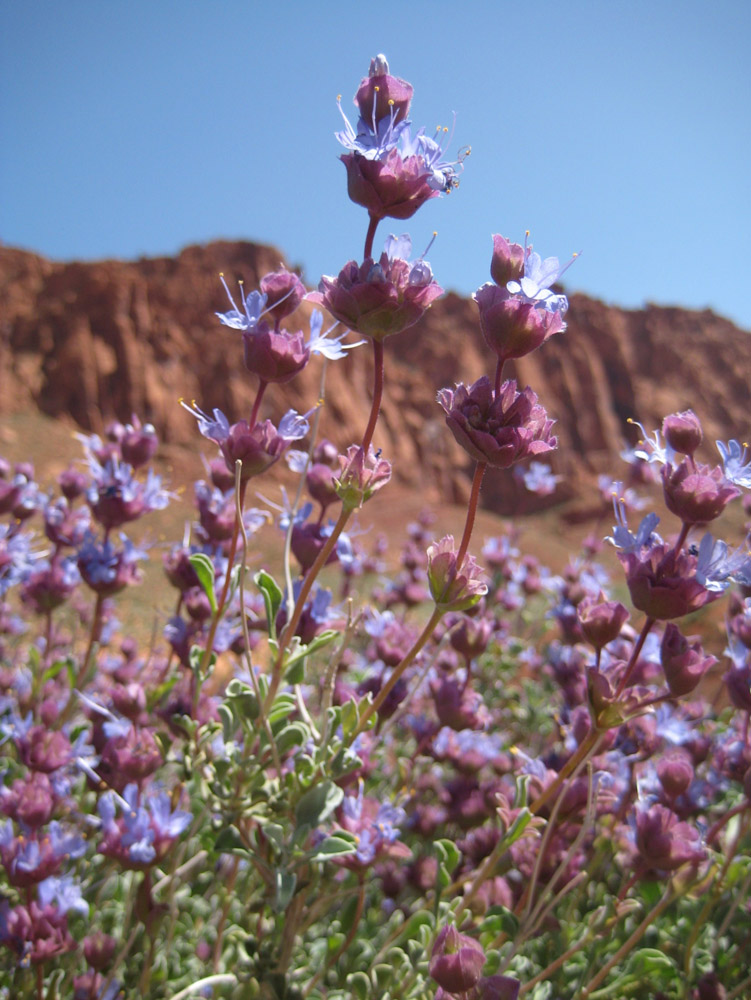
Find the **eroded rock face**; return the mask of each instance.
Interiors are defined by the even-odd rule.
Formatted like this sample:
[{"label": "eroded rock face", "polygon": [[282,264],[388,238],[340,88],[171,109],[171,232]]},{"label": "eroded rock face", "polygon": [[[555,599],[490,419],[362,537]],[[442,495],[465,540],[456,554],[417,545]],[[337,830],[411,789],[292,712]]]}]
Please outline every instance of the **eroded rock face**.
[{"label": "eroded rock face", "polygon": [[[213,312],[228,308],[218,276],[223,271],[231,287],[237,278],[252,290],[264,274],[279,267],[283,255],[271,247],[223,241],[187,248],[174,258],[60,264],[23,251],[0,247],[0,413],[16,413],[34,406],[50,416],[70,415],[83,429],[99,431],[111,419],[127,420],[133,412],[154,423],[163,441],[197,447],[196,423],[178,405],[179,398],[195,399],[206,411],[218,405],[233,421],[249,414],[256,383],[243,366],[240,334],[220,325]],[[579,294],[572,296],[567,330],[504,372],[532,386],[556,423],[559,447],[552,464],[567,477],[553,500],[587,493],[597,472],[618,473],[620,447],[637,436],[626,420],[633,416],[652,429],[666,413],[692,407],[702,419],[707,436],[748,438],[751,335],[712,313],[650,306],[636,312],[613,308]],[[447,430],[435,396],[440,387],[494,373],[494,362],[480,337],[475,303],[450,293],[434,304],[421,322],[386,343],[386,384],[382,416],[374,443],[391,460],[400,479],[434,497],[460,501],[467,495],[472,467]],[[343,448],[360,438],[369,414],[372,352],[367,344],[327,369],[321,432]],[[319,394],[322,361],[318,357],[293,383],[270,387],[263,404],[274,419],[290,407],[306,411]],[[509,474],[489,474],[482,495],[485,506],[507,513],[522,501]],[[306,304],[292,317],[307,331],[309,308]]]}]

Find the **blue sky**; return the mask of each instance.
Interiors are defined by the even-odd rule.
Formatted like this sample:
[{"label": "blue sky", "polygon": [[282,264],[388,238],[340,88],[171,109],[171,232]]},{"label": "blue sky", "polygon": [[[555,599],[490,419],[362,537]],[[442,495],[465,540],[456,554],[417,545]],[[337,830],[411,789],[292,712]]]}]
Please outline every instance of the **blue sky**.
[{"label": "blue sky", "polygon": [[0,240],[62,260],[171,254],[190,243],[226,237],[273,243],[304,270],[308,285],[362,253],[366,214],[347,200],[344,167],[337,162],[338,93],[346,110],[372,55],[384,51],[394,72],[416,88],[411,117],[416,126],[456,125],[453,148],[473,146],[458,191],[429,203],[408,222],[383,223],[379,237],[408,230],[418,251],[439,231],[429,257],[441,285],[468,294],[487,279],[493,232],[521,241],[527,228],[542,256],[584,253],[567,274],[568,286],[628,307],[650,302],[712,308],[751,330],[747,264],[751,214],[751,2],[747,0],[632,0],[505,2],[275,2],[239,0],[0,0]]}]

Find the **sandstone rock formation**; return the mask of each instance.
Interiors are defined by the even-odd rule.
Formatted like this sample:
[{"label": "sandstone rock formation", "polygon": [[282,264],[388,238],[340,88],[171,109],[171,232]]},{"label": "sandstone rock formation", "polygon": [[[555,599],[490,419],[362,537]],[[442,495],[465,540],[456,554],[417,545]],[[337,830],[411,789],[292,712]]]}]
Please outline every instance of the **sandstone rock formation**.
[{"label": "sandstone rock formation", "polygon": [[[205,409],[220,406],[233,421],[248,414],[255,392],[254,380],[243,367],[240,334],[219,325],[213,311],[228,308],[217,274],[224,272],[230,284],[240,277],[251,290],[263,274],[280,266],[281,254],[272,248],[241,242],[218,242],[185,248],[177,257],[89,263],[55,263],[30,253],[0,246],[0,415],[36,407],[50,416],[68,415],[84,429],[99,430],[111,419],[127,420],[133,412],[154,423],[165,442],[197,448],[196,424],[178,404],[178,398],[194,399]],[[567,477],[554,499],[587,495],[597,472],[619,473],[618,450],[637,435],[626,419],[634,417],[653,429],[665,413],[693,406],[710,436],[747,438],[750,432],[749,399],[751,335],[712,313],[651,306],[633,311],[611,307],[582,295],[573,295],[566,331],[507,371],[532,386],[556,422],[560,446],[551,463]],[[427,496],[460,501],[467,493],[472,467],[447,430],[434,396],[439,387],[493,373],[493,362],[480,336],[474,303],[450,293],[435,304],[420,324],[386,342],[386,386],[382,418],[375,441],[405,484],[421,488]],[[321,431],[343,448],[360,437],[369,413],[372,353],[366,344],[343,361],[327,365]],[[320,394],[321,359],[315,359],[297,381],[270,390],[264,402],[267,414],[277,419],[290,406],[306,411]],[[503,513],[521,502],[508,474],[488,477],[482,503]],[[307,328],[306,305],[296,318]]]}]

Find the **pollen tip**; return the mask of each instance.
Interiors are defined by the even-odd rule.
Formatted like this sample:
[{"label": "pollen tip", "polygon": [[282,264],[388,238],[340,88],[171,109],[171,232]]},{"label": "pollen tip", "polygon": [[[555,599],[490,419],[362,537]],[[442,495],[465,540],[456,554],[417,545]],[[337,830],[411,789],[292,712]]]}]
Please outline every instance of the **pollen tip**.
[{"label": "pollen tip", "polygon": [[380,86],[376,85],[374,88],[375,93],[376,92],[380,92]]},{"label": "pollen tip", "polygon": [[389,106],[394,106],[395,102],[394,99],[389,99],[388,102]]},{"label": "pollen tip", "polygon": [[342,95],[340,94],[338,94],[336,99],[339,103],[341,101],[342,97]]},{"label": "pollen tip", "polygon": [[178,399],[178,402],[181,406],[184,401],[184,397],[182,396],[181,395]]},{"label": "pollen tip", "polygon": [[528,237],[529,237],[530,233],[530,230],[527,229],[525,232],[525,236]]},{"label": "pollen tip", "polygon": [[224,277],[224,272],[219,272],[219,277],[222,278]]}]

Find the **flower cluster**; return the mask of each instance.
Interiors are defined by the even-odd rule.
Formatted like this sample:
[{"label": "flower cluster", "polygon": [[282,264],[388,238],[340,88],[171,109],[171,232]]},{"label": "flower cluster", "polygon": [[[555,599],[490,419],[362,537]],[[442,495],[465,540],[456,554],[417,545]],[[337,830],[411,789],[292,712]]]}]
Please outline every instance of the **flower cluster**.
[{"label": "flower cluster", "polygon": [[391,75],[386,57],[378,54],[371,62],[368,78],[362,80],[354,99],[359,113],[356,130],[339,107],[344,121],[344,131],[337,133],[337,139],[349,152],[340,157],[347,171],[348,194],[353,201],[367,209],[372,218],[408,219],[428,200],[451,190],[457,185],[466,151],[454,161],[444,160],[445,148],[438,140],[447,133],[441,128],[430,138],[422,127],[414,132],[408,117],[413,89],[407,82]]}]

